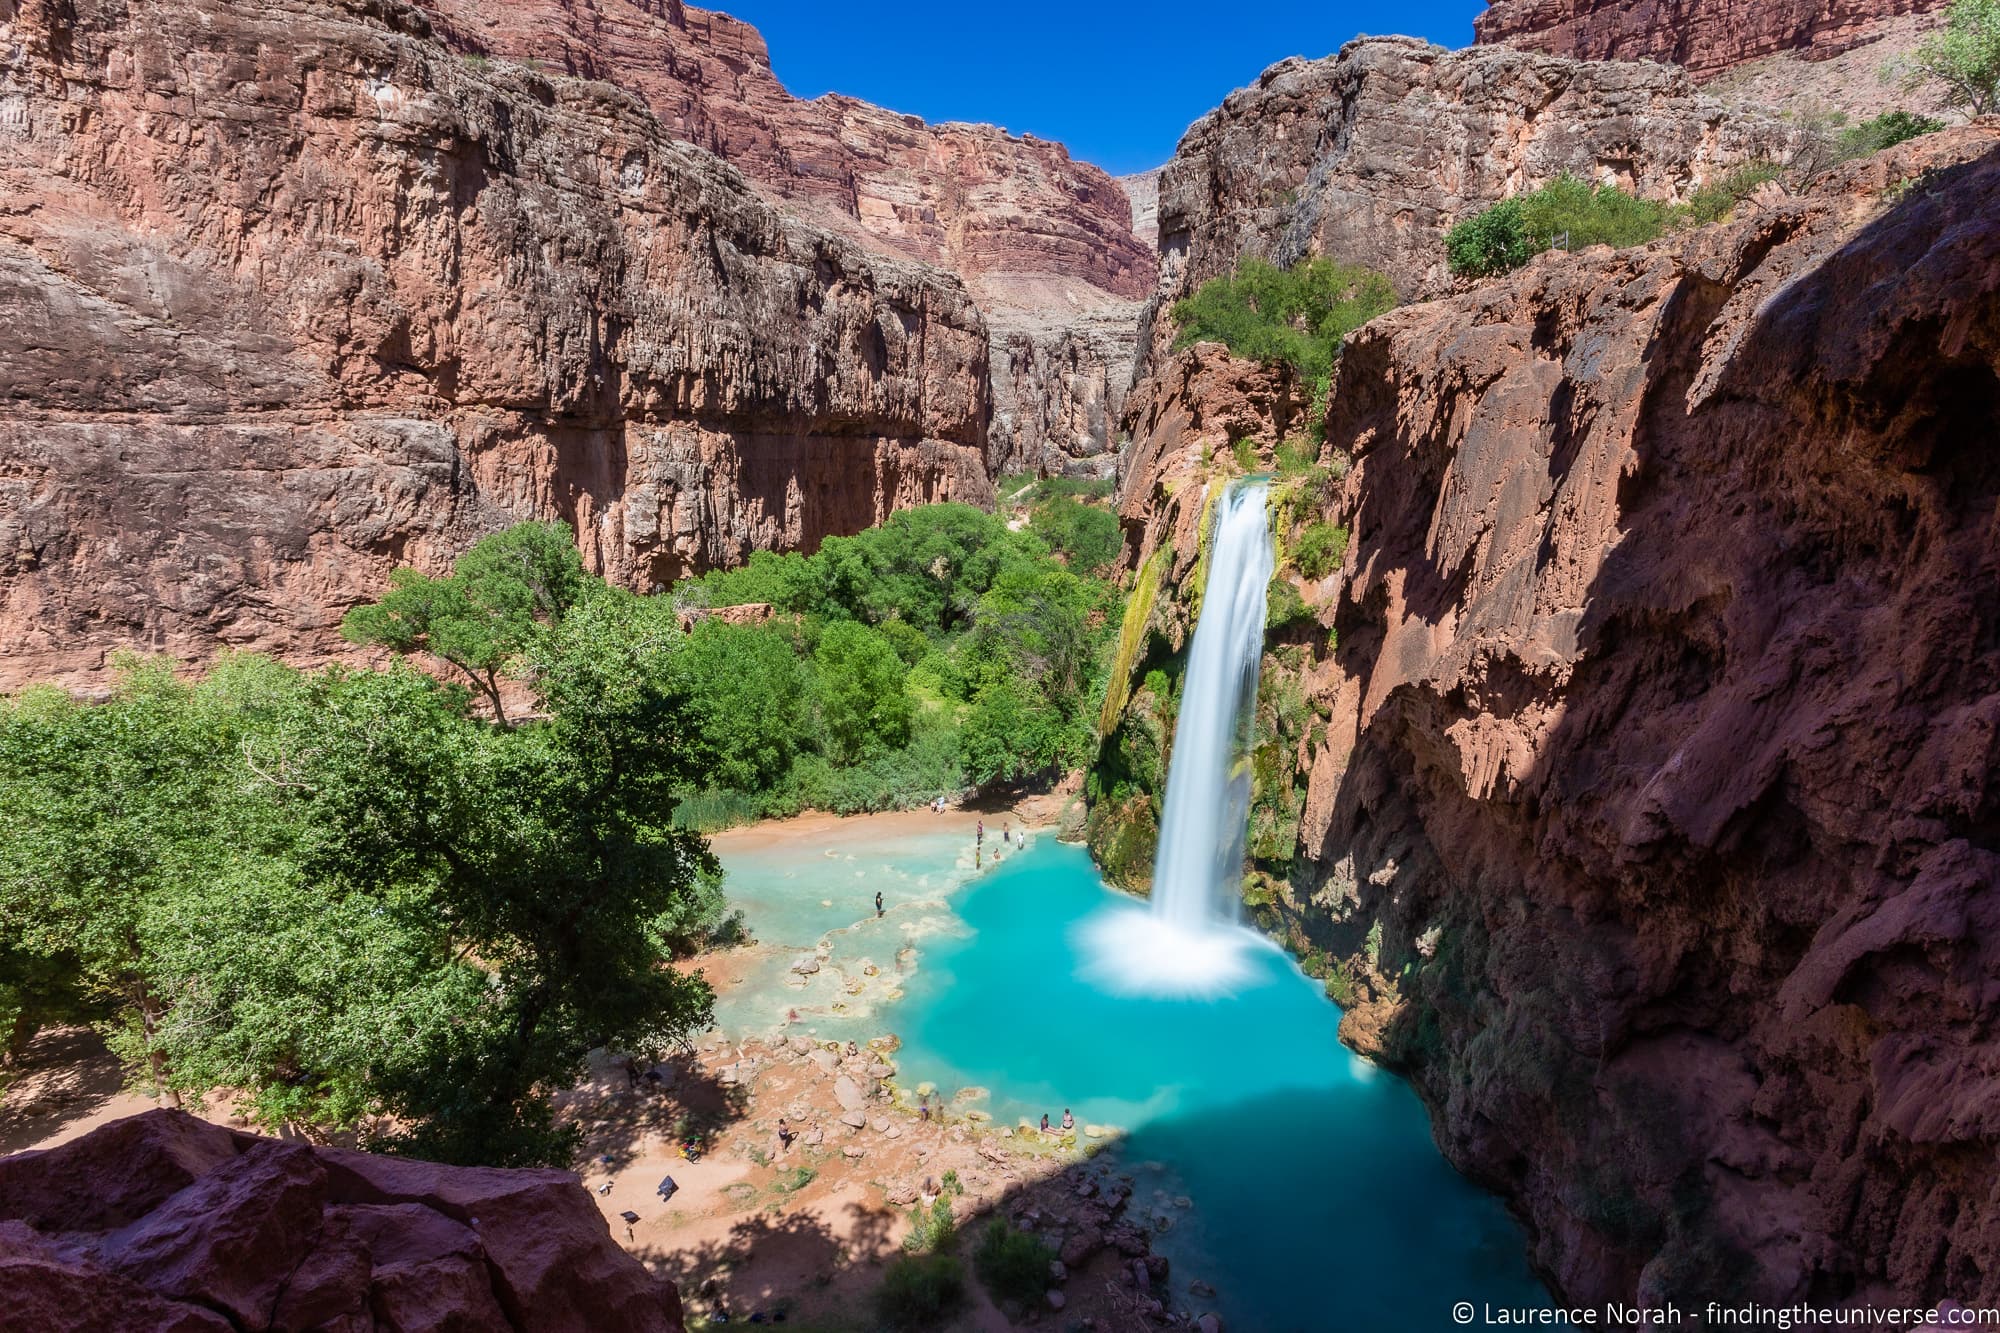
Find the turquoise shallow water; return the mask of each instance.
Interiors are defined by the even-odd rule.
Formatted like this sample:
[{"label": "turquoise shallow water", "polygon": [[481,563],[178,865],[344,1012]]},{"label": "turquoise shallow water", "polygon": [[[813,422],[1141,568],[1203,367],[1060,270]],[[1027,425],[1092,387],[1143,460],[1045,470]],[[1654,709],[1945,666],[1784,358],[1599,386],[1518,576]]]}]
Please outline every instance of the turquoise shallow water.
[{"label": "turquoise shallow water", "polygon": [[[1449,1329],[1453,1301],[1539,1306],[1549,1303],[1525,1265],[1521,1233],[1497,1202],[1454,1174],[1431,1143],[1424,1108],[1407,1086],[1355,1057],[1337,1042],[1338,1010],[1275,947],[1254,950],[1251,981],[1226,999],[1148,999],[1108,995],[1080,976],[1077,926],[1100,912],[1144,909],[1101,885],[1085,852],[1044,839],[977,877],[964,862],[963,838],[944,834],[893,845],[725,857],[733,895],[762,939],[800,946],[719,1005],[724,1027],[764,1027],[804,1000],[799,1021],[831,1036],[898,1033],[902,1082],[989,1090],[987,1107],[1002,1124],[1071,1109],[1078,1121],[1125,1129],[1124,1164],[1138,1176],[1137,1200],[1157,1200],[1176,1222],[1156,1246],[1172,1258],[1182,1299],[1193,1309],[1218,1308],[1233,1328],[1268,1331]],[[786,965],[824,939],[824,967],[802,988]],[[1216,1299],[1187,1299],[1184,1283],[1193,1276],[1214,1283]],[[871,895],[880,886],[889,913],[874,921]],[[1178,1194],[1193,1197],[1191,1213],[1165,1203]],[[879,966],[877,978],[858,974],[862,957]],[[845,990],[855,979],[874,989],[855,997]]]}]

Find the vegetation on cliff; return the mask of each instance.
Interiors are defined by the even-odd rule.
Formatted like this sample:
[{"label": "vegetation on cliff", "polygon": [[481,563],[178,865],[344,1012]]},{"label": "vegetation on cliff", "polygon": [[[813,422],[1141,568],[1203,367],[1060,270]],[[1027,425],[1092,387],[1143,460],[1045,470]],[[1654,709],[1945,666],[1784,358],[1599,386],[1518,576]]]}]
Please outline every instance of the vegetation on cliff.
[{"label": "vegetation on cliff", "polygon": [[454,1162],[566,1163],[575,1134],[556,1127],[548,1092],[573,1080],[588,1049],[605,1042],[657,1056],[708,1022],[707,985],[658,964],[699,938],[720,914],[718,871],[701,839],[672,828],[673,803],[706,761],[691,702],[660,649],[675,633],[659,606],[588,581],[562,618],[538,622],[522,654],[538,720],[513,729],[475,716],[467,688],[437,681],[399,660],[380,670],[296,671],[260,656],[225,657],[199,682],[180,681],[166,662],[125,659],[112,698],[97,705],[39,688],[0,703],[0,823],[8,832],[0,870],[0,917],[12,942],[4,980],[67,977],[66,1007],[43,1003],[36,1017],[97,1017],[121,1055],[153,1085],[187,1097],[227,1088],[256,1123],[317,1136],[354,1129],[365,1144]]},{"label": "vegetation on cliff", "polygon": [[1539,189],[1504,198],[1454,225],[1445,236],[1446,259],[1452,274],[1465,279],[1510,273],[1551,248],[1574,250],[1596,245],[1623,247],[1647,244],[1674,229],[1725,221],[1757,188],[1790,175],[1809,177],[1842,161],[1865,156],[1944,127],[1940,120],[1903,111],[1890,111],[1859,124],[1843,126],[1831,118],[1805,127],[1800,146],[1787,165],[1766,161],[1745,162],[1691,193],[1683,204],[1673,204],[1637,197],[1612,184],[1594,185],[1567,172]]},{"label": "vegetation on cliff", "polygon": [[1314,390],[1315,399],[1323,399],[1337,355],[1348,333],[1396,306],[1395,290],[1386,276],[1365,268],[1316,257],[1284,270],[1257,258],[1244,258],[1232,272],[1207,281],[1190,296],[1175,303],[1171,313],[1180,330],[1174,345],[1177,349],[1203,341],[1220,341],[1234,354],[1250,360],[1290,365]]}]

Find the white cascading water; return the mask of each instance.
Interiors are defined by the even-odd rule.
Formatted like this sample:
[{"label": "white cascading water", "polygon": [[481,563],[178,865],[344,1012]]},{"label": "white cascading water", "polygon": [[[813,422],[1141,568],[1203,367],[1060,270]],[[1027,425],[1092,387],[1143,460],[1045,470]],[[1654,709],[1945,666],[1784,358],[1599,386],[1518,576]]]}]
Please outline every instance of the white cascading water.
[{"label": "white cascading water", "polygon": [[1237,483],[1218,504],[1209,546],[1209,564],[1176,726],[1149,911],[1115,910],[1084,924],[1081,940],[1085,975],[1105,989],[1132,994],[1214,995],[1230,990],[1251,974],[1247,952],[1262,942],[1238,924],[1239,889],[1251,792],[1247,756],[1265,634],[1266,596],[1274,561],[1263,481]]}]

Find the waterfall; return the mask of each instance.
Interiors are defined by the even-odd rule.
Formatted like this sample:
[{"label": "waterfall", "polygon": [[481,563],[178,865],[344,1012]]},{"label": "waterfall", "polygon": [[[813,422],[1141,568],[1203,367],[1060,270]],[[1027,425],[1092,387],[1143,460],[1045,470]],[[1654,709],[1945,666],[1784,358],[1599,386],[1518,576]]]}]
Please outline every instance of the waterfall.
[{"label": "waterfall", "polygon": [[1125,993],[1212,995],[1230,990],[1250,973],[1245,951],[1260,942],[1236,923],[1251,787],[1247,758],[1265,633],[1266,595],[1274,561],[1267,509],[1267,486],[1259,480],[1236,483],[1218,503],[1209,540],[1208,568],[1176,725],[1149,911],[1116,910],[1084,924],[1080,939],[1084,975],[1107,989]]},{"label": "waterfall", "polygon": [[1153,879],[1152,911],[1163,920],[1190,931],[1236,920],[1250,793],[1246,757],[1264,642],[1267,590],[1274,562],[1267,512],[1267,490],[1263,482],[1244,482],[1233,487],[1218,506],[1209,548],[1209,567],[1181,698]]}]

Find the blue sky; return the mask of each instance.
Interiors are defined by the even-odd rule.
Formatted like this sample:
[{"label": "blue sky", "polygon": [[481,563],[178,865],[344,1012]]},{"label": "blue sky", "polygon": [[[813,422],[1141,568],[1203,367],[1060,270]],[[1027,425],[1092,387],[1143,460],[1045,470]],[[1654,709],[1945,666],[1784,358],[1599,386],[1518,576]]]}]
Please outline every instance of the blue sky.
[{"label": "blue sky", "polygon": [[1162,164],[1188,125],[1270,64],[1290,55],[1325,56],[1359,33],[1403,32],[1454,47],[1470,44],[1472,19],[1486,0],[1412,0],[1397,7],[1340,0],[1191,3],[1187,0],[1013,0],[1001,4],[946,0],[882,0],[841,6],[822,0],[706,0],[705,7],[721,9],[758,26],[769,44],[776,74],[794,94],[809,98],[834,90],[929,119],[982,121],[1066,143],[1074,155],[1122,174]]}]

